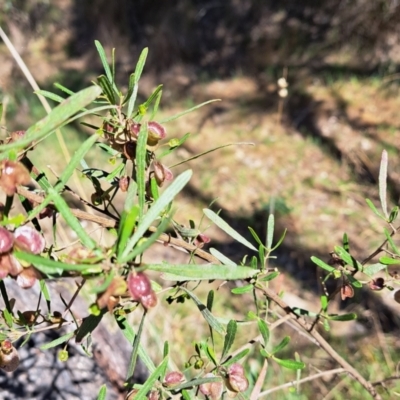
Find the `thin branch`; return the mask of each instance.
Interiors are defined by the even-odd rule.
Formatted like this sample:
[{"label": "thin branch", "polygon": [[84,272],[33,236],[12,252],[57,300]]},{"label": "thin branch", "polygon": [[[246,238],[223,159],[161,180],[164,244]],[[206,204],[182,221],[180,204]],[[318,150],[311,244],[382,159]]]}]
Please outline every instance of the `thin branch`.
[{"label": "thin branch", "polygon": [[288,382],[279,386],[272,388],[260,393],[259,397],[257,398],[259,399],[268,395],[276,391],[291,387],[311,381],[325,376],[332,375],[347,372],[346,369],[342,368],[337,368],[335,369],[329,370],[318,373],[299,380],[293,381]]},{"label": "thin branch", "polygon": [[382,400],[381,396],[376,391],[373,385],[362,376],[357,370],[335,351],[331,345],[315,330],[313,329],[313,325],[309,323],[302,317],[294,313],[293,309],[287,304],[272,290],[268,288],[258,288],[262,293],[269,298],[287,313],[295,316],[294,320],[318,342],[320,347],[366,389],[375,400]]},{"label": "thin branch", "polygon": [[[205,251],[195,246],[180,239],[174,238],[167,234],[164,233],[159,236],[159,241],[165,244],[187,250],[189,252],[191,252],[200,258],[214,264],[220,264],[218,259]],[[116,228],[118,225],[118,221],[89,213],[79,209],[71,208],[71,213],[79,219],[94,222],[106,228]],[[17,192],[26,198],[39,204],[44,201],[44,197],[28,190],[28,189],[22,186],[18,186]],[[147,230],[152,233],[156,232],[157,228],[151,225]]]}]

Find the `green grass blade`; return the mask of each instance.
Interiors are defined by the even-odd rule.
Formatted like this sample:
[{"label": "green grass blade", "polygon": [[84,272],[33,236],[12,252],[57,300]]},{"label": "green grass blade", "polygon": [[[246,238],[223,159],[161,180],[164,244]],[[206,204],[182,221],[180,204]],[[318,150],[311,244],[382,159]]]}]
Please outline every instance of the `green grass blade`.
[{"label": "green grass blade", "polygon": [[179,118],[180,117],[198,109],[208,104],[215,102],[221,101],[221,99],[214,99],[207,101],[193,107],[184,111],[169,117],[163,119],[158,123],[164,123],[172,121]]},{"label": "green grass blade", "polygon": [[161,195],[158,200],[157,199],[144,217],[134,234],[129,241],[121,257],[120,262],[126,262],[130,253],[135,245],[144,234],[153,222],[160,214],[165,208],[183,188],[191,178],[192,174],[192,170],[187,170],[177,177],[165,191]]},{"label": "green grass blade", "polygon": [[249,145],[253,146],[254,144],[255,143],[247,142],[238,142],[236,143],[229,143],[224,145],[218,146],[209,150],[197,154],[189,158],[170,166],[170,168],[174,168],[175,167],[183,164],[196,159],[205,155],[223,148],[239,145]]},{"label": "green grass blade", "polygon": [[212,210],[208,209],[203,209],[204,214],[221,229],[226,233],[233,238],[238,242],[251,249],[257,252],[257,249],[246,239],[235,230],[226,222],[214,212]]}]

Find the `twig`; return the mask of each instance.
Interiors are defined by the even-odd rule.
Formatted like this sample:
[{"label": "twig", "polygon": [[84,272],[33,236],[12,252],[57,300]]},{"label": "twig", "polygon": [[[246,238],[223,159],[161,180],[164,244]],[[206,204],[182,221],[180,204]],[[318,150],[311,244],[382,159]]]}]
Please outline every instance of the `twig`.
[{"label": "twig", "polygon": [[263,292],[263,294],[269,298],[288,314],[293,314],[295,321],[315,339],[323,350],[343,368],[368,391],[373,398],[377,400],[382,400],[381,396],[376,391],[372,384],[363,377],[357,370],[335,351],[331,345],[315,330],[313,329],[313,325],[304,320],[304,318],[294,313],[293,309],[287,304],[271,289],[258,287],[259,290]]},{"label": "twig", "polygon": [[[220,264],[218,259],[205,251],[200,249],[194,245],[186,242],[180,239],[174,238],[167,234],[161,234],[159,237],[159,241],[170,245],[179,247],[193,253],[200,258],[214,264]],[[71,208],[70,210],[73,215],[82,220],[90,221],[98,224],[106,228],[114,228],[118,226],[118,221],[100,216],[88,213],[79,209]],[[22,186],[18,186],[17,192],[26,198],[39,204],[44,201],[44,197],[30,191],[26,188]],[[152,226],[147,229],[152,233],[156,232],[157,228]]]},{"label": "twig", "polygon": [[337,368],[335,369],[329,370],[318,373],[299,380],[293,381],[288,382],[279,386],[272,388],[260,393],[260,394],[258,398],[259,399],[272,393],[276,391],[280,390],[300,384],[301,384],[320,378],[328,375],[339,374],[344,372],[348,372],[343,368]]},{"label": "twig", "polygon": [[265,359],[264,362],[263,366],[260,372],[250,397],[250,400],[256,400],[260,398],[260,393],[264,382],[268,367],[268,359]]}]

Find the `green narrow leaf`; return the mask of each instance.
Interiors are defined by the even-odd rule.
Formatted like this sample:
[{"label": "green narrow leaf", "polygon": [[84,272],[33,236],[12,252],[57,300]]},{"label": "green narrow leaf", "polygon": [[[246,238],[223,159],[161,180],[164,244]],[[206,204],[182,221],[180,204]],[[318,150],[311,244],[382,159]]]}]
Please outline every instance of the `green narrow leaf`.
[{"label": "green narrow leaf", "polygon": [[49,302],[51,301],[50,294],[48,290],[47,286],[44,280],[40,280],[40,290],[43,295],[43,296],[47,302]]},{"label": "green narrow leaf", "polygon": [[270,281],[274,279],[281,274],[280,273],[279,271],[272,271],[264,277],[258,280],[261,281],[266,282]]},{"label": "green narrow leaf", "polygon": [[328,297],[325,295],[321,295],[320,298],[321,305],[321,309],[325,312],[326,312],[328,306],[329,300],[328,302]]},{"label": "green narrow leaf", "polygon": [[222,350],[221,361],[227,355],[231,347],[234,342],[237,330],[237,322],[234,320],[230,320],[227,326],[227,332],[224,339],[223,352]]},{"label": "green narrow leaf", "polygon": [[152,389],[155,387],[155,382],[158,380],[162,373],[164,371],[168,364],[168,357],[165,357],[160,365],[154,370],[140,389],[135,396],[135,400],[146,400],[147,398],[147,393]]},{"label": "green narrow leaf", "polygon": [[161,124],[172,121],[179,118],[180,117],[200,108],[206,105],[214,102],[221,101],[221,99],[214,99],[207,101],[193,107],[184,111],[169,117],[163,119],[158,122]]},{"label": "green narrow leaf", "polygon": [[229,367],[231,365],[237,362],[247,355],[249,353],[250,349],[246,349],[240,352],[236,355],[232,357],[230,357],[224,362],[221,365],[225,367]]},{"label": "green narrow leaf", "polygon": [[371,277],[371,278],[378,272],[382,270],[387,268],[387,265],[381,263],[377,263],[375,264],[371,264],[364,267],[363,273]]},{"label": "green narrow leaf", "polygon": [[303,369],[305,368],[305,364],[304,363],[300,361],[290,360],[284,360],[274,357],[273,356],[274,361],[278,363],[280,365],[288,369],[294,370]]},{"label": "green narrow leaf", "polygon": [[163,91],[161,90],[160,90],[156,97],[152,112],[149,119],[150,121],[154,119],[156,114],[157,114],[159,107]]},{"label": "green narrow leaf", "polygon": [[[190,137],[190,133],[186,133],[183,137],[176,142],[176,140],[178,139],[174,138],[169,141],[169,144],[170,148],[166,150],[156,157],[159,160],[163,157],[169,154],[179,147]],[[175,144],[172,147],[171,142]]]},{"label": "green narrow leaf", "polygon": [[100,388],[97,398],[97,400],[106,400],[106,398],[107,388],[105,384],[103,384]]},{"label": "green narrow leaf", "polygon": [[133,345],[132,351],[128,368],[127,370],[126,381],[130,381],[133,375],[136,365],[139,348],[139,346],[143,329],[145,318],[147,314],[144,312],[140,323],[139,328],[134,340]]},{"label": "green narrow leaf", "polygon": [[12,328],[13,326],[13,319],[12,315],[6,307],[2,312],[3,315],[2,315],[8,327]]},{"label": "green narrow leaf", "polygon": [[355,278],[350,274],[346,274],[347,279],[348,279],[352,286],[356,287],[357,288],[362,288],[362,283]]},{"label": "green narrow leaf", "polygon": [[359,262],[353,257],[343,248],[339,246],[335,246],[334,249],[335,253],[347,264],[353,266],[356,270],[361,271],[363,270],[363,265]]},{"label": "green narrow leaf", "polygon": [[130,238],[134,229],[139,212],[139,207],[134,205],[129,212],[123,211],[119,228],[118,238],[117,245],[117,257],[121,257],[120,256],[125,248],[129,238]]},{"label": "green narrow leaf", "polygon": [[337,315],[334,314],[330,315],[329,315],[324,316],[330,320],[337,321],[349,321],[357,319],[357,314],[353,313],[347,313],[349,314]]},{"label": "green narrow leaf", "polygon": [[73,337],[74,337],[75,333],[74,332],[70,332],[48,343],[44,344],[39,347],[42,350],[47,350],[51,348],[55,347],[61,344],[66,342]]},{"label": "green narrow leaf", "polygon": [[263,338],[264,344],[264,346],[267,346],[268,343],[270,338],[270,332],[267,323],[262,319],[258,319],[257,322],[259,330]]},{"label": "green narrow leaf", "polygon": [[214,280],[218,279],[225,280],[233,280],[250,278],[257,274],[260,271],[247,267],[238,266],[235,268],[223,265],[213,264],[198,265],[192,264],[148,264],[146,269],[150,270],[162,272],[162,278],[166,280],[176,281],[195,280]]},{"label": "green narrow leaf", "polygon": [[104,48],[103,47],[99,41],[95,40],[95,45],[99,54],[104,70],[109,81],[109,82],[113,83],[113,76],[110,68],[108,63]]},{"label": "green narrow leaf", "polygon": [[212,210],[208,209],[203,209],[204,214],[221,229],[230,236],[240,243],[253,250],[257,252],[257,249],[246,239],[235,230],[226,222],[214,212]]},{"label": "green narrow leaf", "polygon": [[397,206],[393,207],[390,213],[388,221],[389,223],[393,223],[397,218],[399,212],[399,208],[400,207]]},{"label": "green narrow leaf", "polygon": [[387,175],[388,159],[388,155],[386,150],[383,150],[382,153],[380,166],[379,177],[379,192],[380,200],[383,212],[387,220],[389,217],[387,209],[387,201],[386,197],[387,193]]},{"label": "green narrow leaf", "polygon": [[139,224],[142,219],[145,212],[145,205],[146,189],[145,185],[146,179],[145,175],[146,173],[146,155],[147,151],[146,148],[148,135],[147,126],[146,124],[143,124],[140,130],[136,150],[136,178],[138,194],[139,210]]},{"label": "green narrow leaf", "polygon": [[244,286],[231,289],[231,292],[234,294],[242,294],[247,293],[253,290],[254,289],[254,285],[250,284]]},{"label": "green narrow leaf", "polygon": [[106,309],[104,309],[97,315],[95,315],[91,314],[84,318],[82,323],[78,329],[76,333],[76,337],[75,339],[76,343],[80,343],[87,335],[92,333],[97,327],[106,313]]},{"label": "green narrow leaf", "polygon": [[98,84],[102,89],[103,93],[109,102],[110,103],[114,105],[117,104],[115,93],[112,86],[111,82],[106,76],[102,75],[100,75],[97,79]]},{"label": "green narrow leaf", "polygon": [[126,262],[129,256],[130,252],[136,244],[142,237],[152,223],[161,213],[164,209],[184,187],[190,179],[192,175],[192,170],[187,170],[177,177],[166,189],[161,195],[159,199],[155,201],[150,209],[146,214],[141,222],[137,228],[134,234],[129,241],[121,257],[120,262]]},{"label": "green narrow leaf", "polygon": [[123,105],[125,105],[128,100],[129,100],[132,95],[134,89],[135,79],[135,74],[133,73],[131,73],[129,77],[128,90],[128,91],[124,100],[122,104]]},{"label": "green narrow leaf", "polygon": [[134,75],[135,81],[131,96],[130,97],[128,103],[127,116],[130,117],[132,116],[135,103],[137,97],[138,85],[146,60],[148,52],[148,48],[144,48],[141,53],[137,64],[135,70]]},{"label": "green narrow leaf", "polygon": [[271,354],[274,354],[278,352],[287,346],[290,341],[290,337],[289,336],[285,336],[279,344],[272,349]]},{"label": "green narrow leaf", "polygon": [[199,310],[211,328],[215,330],[218,334],[225,335],[225,330],[223,326],[211,313],[208,309],[198,298],[195,294],[183,287],[179,288],[186,292],[196,304]]},{"label": "green narrow leaf", "polygon": [[[135,339],[136,335],[131,325],[124,316],[119,316],[115,314],[115,319],[117,323],[123,334],[129,343],[133,343]],[[153,373],[156,369],[155,365],[144,349],[142,345],[139,345],[138,353],[145,366],[146,366],[150,373]]]},{"label": "green narrow leaf", "polygon": [[343,247],[345,251],[349,253],[350,251],[350,247],[348,235],[345,232],[343,235],[343,241],[342,239],[343,245]]},{"label": "green narrow leaf", "polygon": [[395,254],[400,255],[400,251],[399,250],[395,244],[391,235],[387,229],[385,227],[384,229],[384,233],[388,242],[390,245],[392,249]]},{"label": "green narrow leaf", "polygon": [[147,100],[143,104],[143,105],[146,109],[150,106],[153,101],[158,95],[161,92],[163,85],[161,84],[156,87],[156,88]]},{"label": "green narrow leaf", "polygon": [[33,265],[42,272],[47,275],[53,276],[60,275],[64,271],[79,271],[83,272],[89,270],[98,269],[100,273],[103,269],[101,265],[91,264],[70,264],[56,261],[36,255],[18,251],[13,252],[13,254],[18,260],[24,261]]},{"label": "green narrow leaf", "polygon": [[224,255],[220,252],[214,248],[210,248],[209,251],[212,255],[218,259],[221,263],[227,266],[233,267],[237,267],[237,264]]},{"label": "green narrow leaf", "polygon": [[205,354],[212,363],[216,366],[218,365],[215,354],[214,350],[208,345],[204,345],[203,350]]},{"label": "green narrow leaf", "polygon": [[250,232],[255,240],[259,245],[260,247],[264,248],[264,245],[261,240],[257,234],[254,230],[254,229],[249,226],[248,228]]},{"label": "green narrow leaf", "polygon": [[283,241],[285,237],[287,230],[286,228],[280,238],[276,244],[271,250],[272,251],[276,250],[281,244]]},{"label": "green narrow leaf", "polygon": [[[174,386],[174,391],[179,391],[183,389],[188,388],[197,387],[205,383],[217,382],[221,382],[223,378],[216,376],[215,377],[211,377],[195,379],[187,381],[177,385],[178,386]],[[195,397],[190,397],[189,400],[198,399]],[[136,400],[136,396],[135,399]]]},{"label": "green narrow leaf", "polygon": [[61,84],[57,82],[53,84],[55,85],[54,86],[70,96],[76,93],[72,91]]},{"label": "green narrow leaf", "polygon": [[215,291],[211,290],[208,292],[207,301],[207,309],[211,312],[212,312],[212,308],[214,300],[214,292]]},{"label": "green narrow leaf", "polygon": [[274,231],[274,215],[272,214],[270,214],[268,218],[267,227],[267,236],[266,245],[267,249],[271,249],[272,248],[272,244]]},{"label": "green narrow leaf", "polygon": [[254,143],[246,142],[238,142],[236,143],[230,143],[216,147],[200,153],[196,154],[195,155],[177,163],[176,163],[168,168],[173,168],[177,166],[181,165],[201,157],[205,155],[216,151],[220,149],[232,146],[245,145],[254,145]]},{"label": "green narrow leaf", "polygon": [[335,271],[335,268],[327,264],[318,258],[314,256],[312,256],[311,259],[314,263],[323,269],[329,272],[331,272]]},{"label": "green narrow leaf", "polygon": [[60,103],[66,99],[64,98],[51,92],[44,90],[38,90],[33,92],[35,93],[33,94],[41,95],[54,101],[58,103]]},{"label": "green narrow leaf", "polygon": [[168,226],[171,220],[171,218],[165,218],[159,226],[158,226],[156,231],[149,237],[144,238],[141,240],[139,245],[135,246],[131,253],[129,253],[127,257],[127,261],[130,261],[140,254],[143,254],[147,249],[151,247],[152,244],[156,242],[162,233],[164,233]]},{"label": "green narrow leaf", "polygon": [[[28,129],[24,137],[17,141],[6,144],[0,145],[0,152],[5,152],[10,150],[24,147],[34,141],[36,141],[55,131],[59,127],[65,123],[68,119],[90,103],[99,96],[102,89],[96,86],[92,86],[77,93],[66,99],[51,111],[48,115]],[[0,158],[4,159],[8,154],[2,154]]]},{"label": "green narrow leaf", "polygon": [[90,249],[94,249],[96,247],[96,243],[88,234],[79,221],[75,215],[73,215],[67,203],[59,194],[55,189],[51,188],[49,190],[49,196],[54,203],[55,206],[62,216],[70,228],[76,233],[82,244]]},{"label": "green narrow leaf", "polygon": [[365,199],[365,200],[367,204],[376,215],[380,218],[384,220],[386,220],[384,216],[377,210],[375,206],[370,199],[366,198],[368,199]]},{"label": "green narrow leaf", "polygon": [[169,354],[169,345],[168,341],[165,341],[164,344],[163,354],[163,358],[167,357]]},{"label": "green narrow leaf", "polygon": [[386,265],[395,265],[400,264],[400,259],[394,259],[387,256],[382,256],[384,257],[380,257],[379,262]]}]

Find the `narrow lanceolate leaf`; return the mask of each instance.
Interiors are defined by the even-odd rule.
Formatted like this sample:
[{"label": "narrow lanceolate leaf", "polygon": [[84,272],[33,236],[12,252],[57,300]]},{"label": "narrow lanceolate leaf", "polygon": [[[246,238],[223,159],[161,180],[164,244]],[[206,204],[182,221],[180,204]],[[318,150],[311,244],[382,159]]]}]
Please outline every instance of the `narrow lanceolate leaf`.
[{"label": "narrow lanceolate leaf", "polygon": [[267,228],[267,238],[266,245],[267,249],[271,249],[272,247],[273,236],[274,230],[274,215],[272,214],[270,214],[268,219]]},{"label": "narrow lanceolate leaf", "polygon": [[90,314],[90,315],[84,318],[82,323],[78,329],[76,333],[76,337],[75,340],[78,344],[79,343],[86,337],[86,335],[90,334],[96,329],[98,325],[101,321],[106,312],[105,308],[97,315]]},{"label": "narrow lanceolate leaf", "polygon": [[221,364],[222,366],[227,367],[239,361],[243,358],[249,353],[250,349],[246,349],[233,356],[234,357],[229,357],[226,361]]},{"label": "narrow lanceolate leaf", "polygon": [[387,268],[387,265],[381,263],[377,263],[375,264],[371,264],[364,267],[363,273],[371,277],[372,277],[378,272],[382,270]]},{"label": "narrow lanceolate leaf", "polygon": [[356,270],[361,271],[363,270],[363,265],[359,262],[353,257],[343,248],[339,246],[335,246],[334,249],[335,253],[347,264],[354,267]]},{"label": "narrow lanceolate leaf", "polygon": [[393,265],[400,264],[400,259],[394,259],[387,256],[384,256],[379,259],[380,264],[381,263],[387,265]]},{"label": "narrow lanceolate leaf", "polygon": [[[191,380],[177,385],[178,386],[174,386],[174,391],[183,390],[181,389],[197,387],[203,384],[208,383],[217,382],[221,382],[223,378],[216,376],[214,377],[200,378]],[[190,399],[194,399],[194,397],[189,397]],[[135,399],[136,400],[136,396]]]},{"label": "narrow lanceolate leaf", "polygon": [[400,255],[400,251],[399,250],[395,244],[391,235],[387,229],[385,228],[384,227],[384,232],[387,240],[392,249],[395,254]]},{"label": "narrow lanceolate leaf", "polygon": [[221,358],[221,360],[227,355],[235,339],[236,334],[237,330],[237,322],[234,320],[230,320],[227,326],[227,332],[224,339],[224,344],[222,353]]},{"label": "narrow lanceolate leaf", "polygon": [[106,398],[107,388],[105,384],[103,384],[100,389],[97,397],[97,400],[106,400]]},{"label": "narrow lanceolate leaf", "polygon": [[293,370],[303,369],[305,368],[305,364],[302,362],[301,361],[289,360],[286,359],[284,360],[274,357],[273,356],[274,361],[278,363],[280,365],[286,368]]},{"label": "narrow lanceolate leaf", "polygon": [[231,292],[234,294],[242,294],[247,293],[253,290],[254,289],[254,285],[253,284],[249,284],[244,286],[231,289]]},{"label": "narrow lanceolate leaf", "polygon": [[183,188],[191,178],[192,174],[192,170],[187,170],[180,175],[174,180],[154,203],[150,209],[146,214],[129,241],[121,257],[120,262],[126,262],[128,258],[130,252],[136,244],[143,236],[149,227],[153,222],[161,213],[165,208]]},{"label": "narrow lanceolate leaf", "polygon": [[146,315],[146,312],[144,312],[140,323],[139,328],[134,341],[131,355],[129,365],[127,371],[126,381],[128,381],[132,378],[136,365],[139,348],[141,337],[143,330],[144,323]]},{"label": "narrow lanceolate leaf", "polygon": [[153,372],[147,379],[146,381],[140,389],[135,396],[135,400],[146,400],[148,392],[155,387],[155,384],[165,369],[168,363],[168,357],[165,357],[162,362]]},{"label": "narrow lanceolate leaf", "polygon": [[119,230],[118,236],[117,251],[117,257],[119,257],[122,253],[125,248],[129,238],[130,238],[134,229],[139,212],[139,207],[134,205],[128,213],[124,210],[122,214]]},{"label": "narrow lanceolate leaf", "polygon": [[384,219],[386,218],[377,210],[377,209],[370,199],[366,198],[368,199],[365,199],[365,200],[367,204],[371,209],[379,218]]},{"label": "narrow lanceolate leaf", "polygon": [[272,349],[271,354],[274,354],[278,352],[287,346],[290,340],[290,338],[289,336],[285,336],[279,344]]},{"label": "narrow lanceolate leaf", "polygon": [[270,332],[267,324],[264,320],[260,319],[257,320],[259,330],[263,338],[264,344],[264,346],[267,346],[270,336]]},{"label": "narrow lanceolate leaf", "polygon": [[214,212],[212,210],[208,209],[203,209],[204,214],[221,229],[230,236],[240,243],[244,245],[252,250],[257,251],[256,247],[253,245],[246,239],[235,230],[226,222]]},{"label": "narrow lanceolate leaf", "polygon": [[57,346],[63,343],[64,343],[73,337],[74,337],[75,333],[74,332],[70,332],[48,343],[41,345],[40,348],[42,350],[46,350]]},{"label": "narrow lanceolate leaf", "polygon": [[[133,344],[136,336],[135,332],[134,332],[131,324],[127,320],[124,316],[119,316],[115,315],[116,321],[123,334],[128,341],[128,342]],[[150,373],[154,372],[156,368],[153,362],[144,349],[142,345],[139,345],[139,349],[138,352],[139,356],[144,364],[146,366]]]},{"label": "narrow lanceolate leaf", "polygon": [[337,315],[326,315],[326,318],[330,319],[328,320],[339,321],[349,321],[357,319],[357,314],[353,313],[347,313],[349,314]]},{"label": "narrow lanceolate leaf", "polygon": [[214,248],[210,248],[209,251],[212,255],[218,259],[221,263],[227,266],[233,267],[237,267],[237,264],[224,255],[220,252]]},{"label": "narrow lanceolate leaf", "polygon": [[385,216],[388,220],[389,214],[388,216],[387,205],[386,195],[387,193],[387,175],[388,159],[388,155],[386,150],[383,150],[381,158],[381,161],[379,175],[379,193],[382,209]]},{"label": "narrow lanceolate leaf", "polygon": [[67,203],[55,189],[50,188],[48,194],[49,192],[49,196],[53,201],[55,206],[62,216],[70,228],[76,233],[82,244],[90,249],[94,249],[96,247],[96,243],[89,235],[83,227],[75,215],[73,215]]},{"label": "narrow lanceolate leaf", "polygon": [[83,272],[89,270],[98,269],[101,273],[102,269],[101,265],[83,264],[74,264],[64,263],[28,253],[16,251],[13,253],[18,260],[24,261],[33,265],[42,272],[47,275],[53,276],[60,275],[64,271],[78,271]]},{"label": "narrow lanceolate leaf", "polygon": [[138,89],[138,83],[142,73],[146,60],[148,52],[148,48],[144,48],[141,53],[139,57],[139,59],[135,69],[134,76],[134,83],[131,96],[130,97],[128,102],[128,106],[127,113],[128,117],[131,117],[133,112],[134,106],[136,101]]},{"label": "narrow lanceolate leaf", "polygon": [[161,272],[163,273],[162,277],[166,280],[178,281],[195,280],[229,280],[246,279],[252,277],[257,274],[259,270],[246,267],[238,266],[235,268],[223,265],[211,264],[204,265],[186,264],[183,265],[179,264],[150,264],[145,267],[150,270]]},{"label": "narrow lanceolate leaf", "polygon": [[226,334],[225,333],[225,330],[223,326],[211,313],[207,308],[198,298],[195,294],[183,287],[181,287],[181,290],[185,291],[192,299],[195,303],[203,316],[212,329],[213,329],[218,333],[222,335]]},{"label": "narrow lanceolate leaf", "polygon": [[24,137],[17,141],[2,145],[0,145],[0,152],[7,151],[16,148],[21,148],[29,144],[33,141],[36,141],[55,131],[59,127],[64,124],[67,120],[90,103],[99,96],[101,92],[101,88],[92,86],[73,95],[65,100],[56,107],[44,118],[29,128]]},{"label": "narrow lanceolate leaf", "polygon": [[95,45],[99,54],[104,70],[109,81],[109,82],[113,82],[113,78],[111,70],[108,63],[104,48],[103,47],[99,41],[95,40]]},{"label": "narrow lanceolate leaf", "polygon": [[335,268],[327,264],[318,258],[314,256],[312,256],[311,259],[314,263],[323,269],[329,272],[331,272],[335,271]]}]

